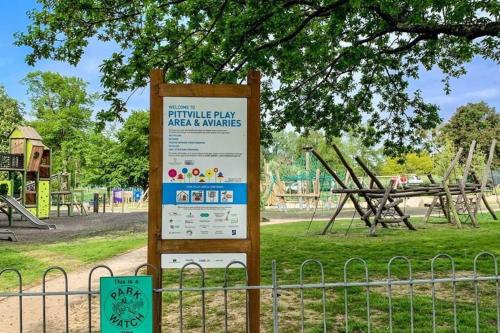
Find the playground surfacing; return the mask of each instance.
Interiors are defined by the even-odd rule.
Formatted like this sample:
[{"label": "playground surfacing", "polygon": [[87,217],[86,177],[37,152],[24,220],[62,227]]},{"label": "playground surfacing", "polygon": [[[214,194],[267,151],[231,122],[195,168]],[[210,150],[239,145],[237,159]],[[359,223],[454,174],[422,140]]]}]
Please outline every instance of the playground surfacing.
[{"label": "playground surfacing", "polygon": [[[9,227],[8,222],[5,215],[0,214],[0,229],[6,228],[12,231],[16,234],[19,243],[48,242],[58,242],[83,237],[99,236],[118,231],[128,231],[136,233],[147,232],[147,212],[130,212],[128,213],[119,213],[91,214],[84,216],[77,215],[70,217],[52,217],[43,221],[47,223],[56,225],[56,230],[45,230],[33,228],[26,222],[18,220],[14,221],[13,226]],[[276,209],[263,211],[261,215],[264,225],[268,223],[281,223],[310,220],[313,215],[313,210],[304,210],[292,209],[288,211],[281,211]],[[314,215],[315,222],[319,223],[323,223],[331,217],[332,212],[328,210],[318,210]],[[352,209],[345,209],[339,216],[340,219],[349,219],[354,218],[357,224],[359,217]],[[407,207],[408,213],[414,216],[423,215],[427,209],[423,207]]]},{"label": "playground surfacing", "polygon": [[55,230],[44,230],[32,228],[26,222],[15,220],[10,228],[8,222],[4,215],[0,215],[0,228],[7,228],[14,232],[17,236],[19,243],[44,242],[58,242],[73,239],[79,237],[88,237],[102,235],[109,232],[126,231],[141,233],[147,231],[147,212],[133,212],[129,213],[123,213],[89,214],[88,216],[54,217],[43,221],[57,226]]}]

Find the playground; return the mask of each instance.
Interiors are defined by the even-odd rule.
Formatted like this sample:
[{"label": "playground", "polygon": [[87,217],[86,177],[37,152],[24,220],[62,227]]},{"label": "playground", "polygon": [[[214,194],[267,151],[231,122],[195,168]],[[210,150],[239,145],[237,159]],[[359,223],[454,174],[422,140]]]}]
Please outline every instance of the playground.
[{"label": "playground", "polygon": [[[94,215],[86,219],[65,219],[60,216],[74,217],[72,216],[87,217],[90,211],[97,214],[100,210],[104,214],[107,208],[112,215],[115,211],[125,213],[125,207],[134,206],[135,210],[141,210],[142,201],[146,195],[141,191],[110,190],[112,191],[93,190],[90,195],[93,202],[89,203],[89,193],[83,189],[74,189],[71,174],[65,171],[57,173],[52,173],[52,156],[51,149],[44,144],[43,139],[34,128],[27,126],[19,126],[12,130],[9,136],[9,153],[0,153],[0,172],[4,176],[0,183],[0,231],[0,240],[18,241],[21,236],[23,241],[60,239],[71,236],[84,235],[91,231],[96,233],[112,229],[119,230],[130,228],[127,219],[123,219],[122,225],[113,222],[113,218],[109,216],[104,218]],[[51,221],[55,217],[60,219]]]},{"label": "playground", "polygon": [[498,1],[236,1],[112,1],[30,0],[0,2],[1,26],[0,145],[0,333],[151,333],[174,332],[303,333],[500,332],[500,94]]}]

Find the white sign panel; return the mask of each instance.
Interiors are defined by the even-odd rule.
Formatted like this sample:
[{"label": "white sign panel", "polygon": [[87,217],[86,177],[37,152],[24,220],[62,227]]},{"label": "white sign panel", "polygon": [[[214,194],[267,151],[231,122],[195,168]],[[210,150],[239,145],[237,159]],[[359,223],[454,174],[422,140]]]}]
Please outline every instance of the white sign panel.
[{"label": "white sign panel", "polygon": [[[161,267],[164,269],[179,269],[189,263],[198,263],[204,268],[226,268],[231,262],[238,261],[246,265],[246,253],[219,253],[215,254],[199,253],[190,253],[188,254],[162,254],[161,259]],[[233,268],[242,268],[240,264],[235,264],[230,267]],[[197,268],[193,265],[188,268]]]},{"label": "white sign panel", "polygon": [[162,239],[247,239],[247,98],[164,97],[163,129],[163,152]]}]

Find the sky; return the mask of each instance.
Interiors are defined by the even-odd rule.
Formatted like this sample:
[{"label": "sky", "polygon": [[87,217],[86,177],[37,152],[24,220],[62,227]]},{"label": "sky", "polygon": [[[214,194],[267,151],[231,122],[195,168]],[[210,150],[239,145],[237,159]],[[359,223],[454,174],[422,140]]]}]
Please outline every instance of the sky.
[{"label": "sky", "polygon": [[[4,86],[8,94],[26,105],[25,110],[29,114],[29,103],[26,88],[20,81],[30,72],[36,70],[46,71],[47,70],[59,72],[64,75],[80,77],[89,83],[89,91],[94,92],[101,92],[99,77],[99,63],[114,51],[111,46],[95,41],[90,43],[79,65],[74,67],[64,63],[44,60],[37,63],[35,67],[28,66],[24,60],[30,49],[24,47],[13,46],[15,32],[24,32],[29,22],[26,12],[35,7],[37,3],[33,0],[24,0],[18,1],[0,0],[0,13],[4,13],[0,22],[0,85]],[[458,107],[467,103],[483,101],[496,108],[497,112],[500,112],[500,67],[492,61],[477,57],[466,66],[467,74],[457,79],[452,79],[451,84],[452,92],[447,96],[443,90],[442,75],[438,68],[430,71],[422,71],[420,80],[410,82],[410,90],[420,89],[425,100],[436,104],[441,108],[440,115],[444,120],[448,119]],[[128,109],[149,109],[149,94],[147,88],[133,95],[128,104]],[[106,103],[99,101],[96,105],[96,110],[106,108]]]}]

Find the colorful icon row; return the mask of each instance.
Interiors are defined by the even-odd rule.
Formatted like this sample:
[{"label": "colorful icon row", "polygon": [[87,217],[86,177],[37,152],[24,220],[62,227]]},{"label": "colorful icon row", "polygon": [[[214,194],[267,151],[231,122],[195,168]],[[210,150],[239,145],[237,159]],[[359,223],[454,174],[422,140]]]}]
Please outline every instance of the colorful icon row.
[{"label": "colorful icon row", "polygon": [[185,182],[193,182],[191,181],[202,183],[207,182],[211,182],[213,177],[214,181],[222,182],[224,176],[222,172],[220,172],[218,168],[212,168],[206,169],[203,174],[198,168],[194,168],[191,170],[185,167],[179,171],[175,169],[168,169],[168,175],[172,181]]}]

